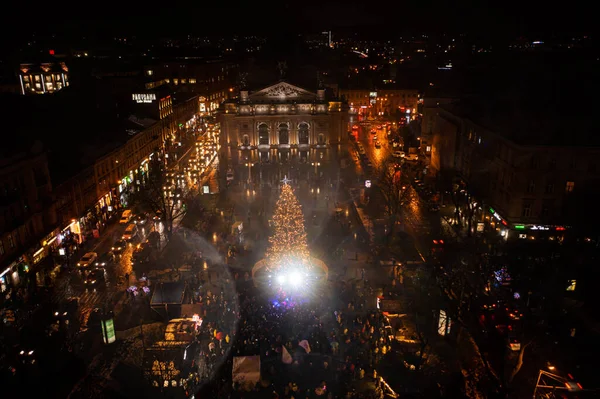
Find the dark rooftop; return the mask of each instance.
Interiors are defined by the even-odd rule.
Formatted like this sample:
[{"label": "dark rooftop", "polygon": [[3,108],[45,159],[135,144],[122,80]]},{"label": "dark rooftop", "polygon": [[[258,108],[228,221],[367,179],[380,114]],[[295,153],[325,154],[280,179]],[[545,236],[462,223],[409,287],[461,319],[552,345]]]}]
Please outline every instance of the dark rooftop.
[{"label": "dark rooftop", "polygon": [[600,136],[593,131],[592,121],[595,109],[597,89],[598,63],[591,60],[585,60],[578,62],[568,59],[544,58],[523,58],[512,60],[512,64],[504,63],[474,71],[469,88],[461,93],[461,102],[443,107],[453,112],[467,117],[477,123],[519,144],[547,146],[555,145],[574,146],[600,146]]},{"label": "dark rooftop", "polygon": [[48,152],[53,182],[57,184],[77,173],[103,155],[120,146],[138,132],[143,130],[143,126],[128,119],[129,114],[119,115],[116,110],[103,107],[97,103],[93,92],[85,94],[74,92],[68,88],[51,95],[22,96],[18,95],[0,95],[0,116],[6,123],[10,133],[5,136],[0,156],[6,156],[16,152],[29,150],[36,141],[41,141]]},{"label": "dark rooftop", "polygon": [[154,292],[151,299],[151,305],[168,304],[182,304],[185,292],[185,286],[183,282],[163,282],[157,284],[154,289]]}]

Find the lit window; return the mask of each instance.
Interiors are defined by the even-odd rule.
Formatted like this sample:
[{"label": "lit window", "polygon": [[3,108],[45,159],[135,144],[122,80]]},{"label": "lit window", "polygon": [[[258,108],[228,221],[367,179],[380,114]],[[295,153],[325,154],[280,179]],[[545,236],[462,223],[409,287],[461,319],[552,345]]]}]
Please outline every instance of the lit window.
[{"label": "lit window", "polygon": [[575,183],[572,181],[568,181],[566,184],[566,192],[570,193],[571,192],[574,190]]},{"label": "lit window", "polygon": [[39,82],[40,80],[40,75],[34,75],[34,78],[35,82]]},{"label": "lit window", "polygon": [[23,80],[26,82],[29,82],[30,78],[29,80],[29,76],[23,76]]},{"label": "lit window", "polygon": [[181,84],[186,84],[187,82],[187,80],[185,79],[181,79]]},{"label": "lit window", "polygon": [[176,86],[179,82],[179,79],[173,79],[173,82]]},{"label": "lit window", "polygon": [[576,287],[576,280],[568,280],[568,285],[566,289],[568,291],[575,291]]},{"label": "lit window", "polygon": [[147,70],[146,72],[147,76],[152,76],[153,74],[153,70]]},{"label": "lit window", "polygon": [[189,81],[190,84],[194,84],[196,83],[196,79],[194,78],[190,78]]},{"label": "lit window", "polygon": [[12,250],[15,246],[15,244],[14,239],[11,233],[10,235],[9,233],[8,238],[9,246]]}]

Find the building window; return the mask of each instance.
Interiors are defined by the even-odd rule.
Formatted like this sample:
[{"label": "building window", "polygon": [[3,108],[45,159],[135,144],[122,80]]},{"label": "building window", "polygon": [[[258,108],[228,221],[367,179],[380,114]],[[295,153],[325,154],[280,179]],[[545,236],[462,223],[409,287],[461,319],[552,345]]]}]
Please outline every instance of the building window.
[{"label": "building window", "polygon": [[325,143],[325,138],[324,134],[319,134],[318,137],[318,144],[320,145],[324,145]]},{"label": "building window", "polygon": [[532,155],[530,162],[530,169],[536,169],[538,166],[538,161],[537,157],[533,156]]},{"label": "building window", "polygon": [[8,236],[8,240],[10,249],[13,249],[15,246],[15,242],[12,234],[9,234]]},{"label": "building window", "polygon": [[173,82],[176,86],[179,82],[179,79],[173,79]]},{"label": "building window", "polygon": [[574,159],[572,159],[569,166],[570,166],[570,169],[576,169],[577,165],[576,160]]},{"label": "building window", "polygon": [[530,217],[531,215],[531,209],[532,207],[530,202],[524,202],[523,205],[522,212],[522,216],[525,217]]},{"label": "building window", "polygon": [[242,141],[244,146],[249,146],[250,144],[249,136],[246,134],[247,135],[243,135],[243,141]]},{"label": "building window", "polygon": [[263,123],[259,125],[258,129],[259,141],[258,145],[268,145],[269,143],[269,131],[268,126],[264,123]]},{"label": "building window", "polygon": [[535,190],[535,182],[534,180],[530,180],[527,187],[527,193],[533,193]]},{"label": "building window", "polygon": [[190,78],[189,81],[190,84],[196,84],[196,79],[194,78]]},{"label": "building window", "polygon": [[4,247],[4,243],[0,240],[0,256],[3,255],[4,255],[5,251]]},{"label": "building window", "polygon": [[26,75],[24,76],[23,77],[24,82],[28,82],[30,81],[29,76]]},{"label": "building window", "polygon": [[289,132],[288,125],[284,123],[283,123],[279,125],[279,144],[289,144]]},{"label": "building window", "polygon": [[309,143],[309,125],[306,123],[301,123],[298,128],[299,130],[299,134],[298,132],[299,138],[299,144],[302,145],[308,145]]},{"label": "building window", "polygon": [[40,75],[35,75],[34,78],[35,82],[40,82]]},{"label": "building window", "polygon": [[187,80],[185,79],[181,79],[181,84],[186,84],[187,82]]},{"label": "building window", "polygon": [[545,191],[546,194],[553,194],[554,192],[554,184],[552,183],[548,183],[550,184],[547,184]]},{"label": "building window", "polygon": [[597,172],[596,171],[596,163],[593,163],[593,162],[588,165],[588,172],[593,173]]},{"label": "building window", "polygon": [[573,181],[568,181],[566,184],[566,192],[569,193],[573,192],[575,184]]},{"label": "building window", "polygon": [[153,74],[153,70],[147,70],[146,73],[147,76],[152,76]]}]

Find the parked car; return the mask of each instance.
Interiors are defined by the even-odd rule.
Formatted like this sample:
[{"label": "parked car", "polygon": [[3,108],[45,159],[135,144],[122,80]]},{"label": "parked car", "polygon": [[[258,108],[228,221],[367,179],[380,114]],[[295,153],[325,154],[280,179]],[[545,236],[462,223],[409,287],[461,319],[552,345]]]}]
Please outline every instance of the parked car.
[{"label": "parked car", "polygon": [[132,211],[128,209],[123,211],[121,218],[119,222],[121,224],[128,224],[132,217]]},{"label": "parked car", "polygon": [[100,267],[106,267],[106,266],[111,264],[114,260],[114,256],[110,253],[105,253],[97,258],[94,264],[97,268]]},{"label": "parked car", "polygon": [[96,287],[105,282],[105,279],[104,270],[100,269],[95,269],[91,271],[90,272],[86,277],[84,282],[87,287]]},{"label": "parked car", "polygon": [[393,153],[393,157],[398,158],[403,158],[405,157],[405,153],[402,151],[394,151]]},{"label": "parked car", "polygon": [[405,155],[405,157],[404,157],[406,161],[417,161],[419,157],[418,158],[418,154],[407,154],[409,155]]},{"label": "parked car", "polygon": [[134,219],[134,223],[137,225],[142,225],[146,224],[147,218],[146,214],[139,214],[141,215],[136,215]]},{"label": "parked car", "polygon": [[118,255],[120,256],[122,252],[126,249],[127,243],[123,240],[118,240],[113,244],[112,249],[113,254]]},{"label": "parked car", "polygon": [[92,265],[98,257],[97,253],[93,252],[88,252],[83,256],[77,264],[78,267],[88,267]]},{"label": "parked car", "polygon": [[137,235],[137,229],[136,225],[132,223],[128,225],[124,233],[123,234],[122,239],[129,242],[130,241]]}]

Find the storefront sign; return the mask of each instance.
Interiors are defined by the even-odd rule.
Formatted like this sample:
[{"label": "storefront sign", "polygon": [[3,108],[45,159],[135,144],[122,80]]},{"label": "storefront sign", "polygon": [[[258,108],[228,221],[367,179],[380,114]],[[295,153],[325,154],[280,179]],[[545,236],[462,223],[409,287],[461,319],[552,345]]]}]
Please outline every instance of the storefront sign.
[{"label": "storefront sign", "polygon": [[515,230],[523,230],[544,231],[565,231],[567,227],[563,226],[544,225],[522,224],[517,224],[513,226]]},{"label": "storefront sign", "polygon": [[529,227],[530,230],[542,230],[546,231],[550,229],[549,227],[545,226],[538,225],[534,225]]},{"label": "storefront sign", "polygon": [[484,230],[484,223],[480,222],[478,222],[477,225],[477,232],[483,232]]},{"label": "storefront sign", "polygon": [[137,103],[151,103],[156,100],[156,95],[153,93],[144,93],[140,94],[132,94],[132,99]]}]

